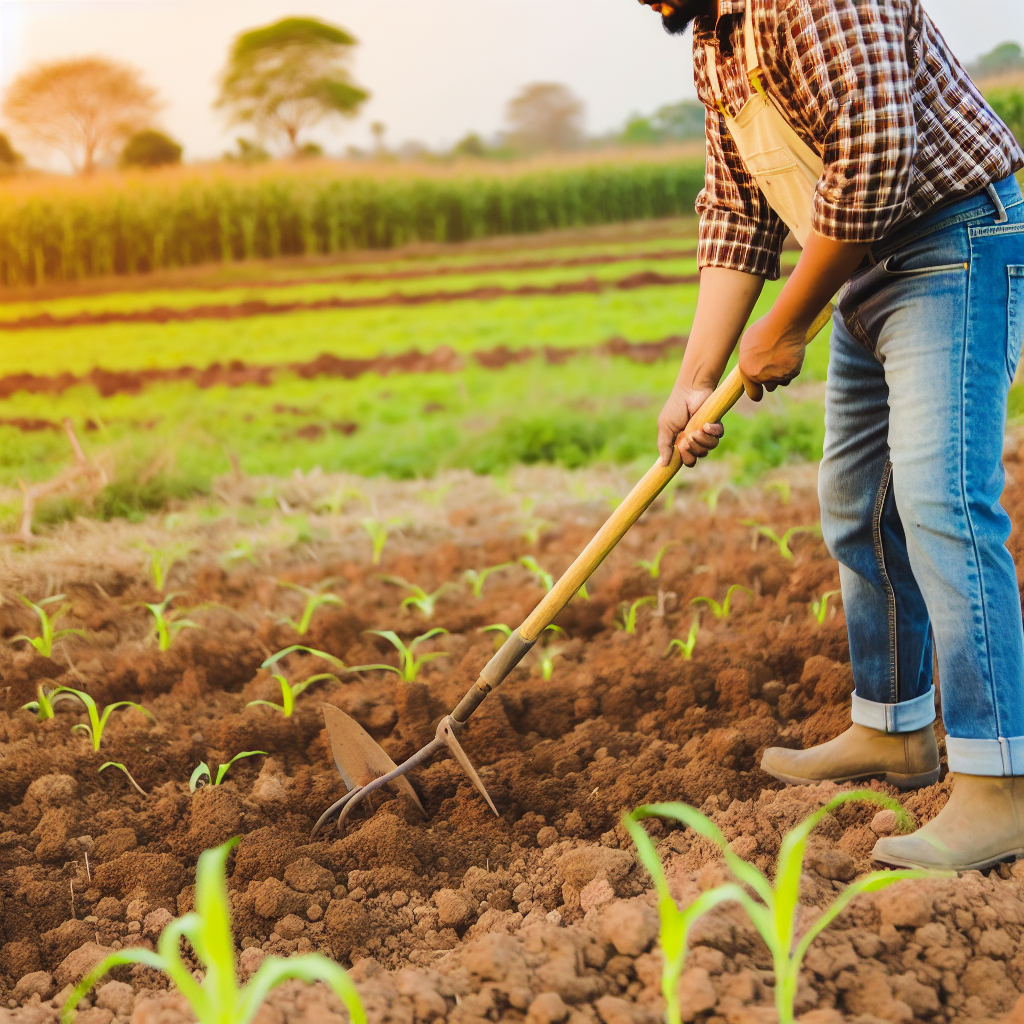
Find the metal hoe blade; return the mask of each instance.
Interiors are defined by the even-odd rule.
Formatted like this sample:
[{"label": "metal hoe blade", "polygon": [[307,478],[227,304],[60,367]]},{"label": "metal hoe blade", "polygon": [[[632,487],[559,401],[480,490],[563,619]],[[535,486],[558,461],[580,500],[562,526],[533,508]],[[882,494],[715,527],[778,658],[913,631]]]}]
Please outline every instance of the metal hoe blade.
[{"label": "metal hoe blade", "polygon": [[333,706],[322,705],[337,767],[350,791],[324,812],[313,829],[312,837],[337,813],[338,829],[342,829],[351,811],[377,789],[393,782],[423,810],[422,806],[405,776],[411,770],[430,761],[436,754],[445,749],[450,751],[495,815],[498,813],[478,774],[459,743],[456,735],[459,725],[448,715],[440,721],[433,740],[398,767],[380,746],[355,721]]}]

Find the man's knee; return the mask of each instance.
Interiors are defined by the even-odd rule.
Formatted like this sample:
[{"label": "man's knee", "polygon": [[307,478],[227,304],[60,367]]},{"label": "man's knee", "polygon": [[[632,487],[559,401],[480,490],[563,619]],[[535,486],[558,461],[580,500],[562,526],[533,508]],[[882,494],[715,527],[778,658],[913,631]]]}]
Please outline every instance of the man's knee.
[{"label": "man's knee", "polygon": [[863,544],[865,539],[865,529],[870,530],[870,509],[865,507],[863,495],[857,493],[851,488],[849,475],[843,472],[838,463],[825,457],[819,467],[818,490],[822,538],[831,556],[838,561],[848,564],[855,548]]}]

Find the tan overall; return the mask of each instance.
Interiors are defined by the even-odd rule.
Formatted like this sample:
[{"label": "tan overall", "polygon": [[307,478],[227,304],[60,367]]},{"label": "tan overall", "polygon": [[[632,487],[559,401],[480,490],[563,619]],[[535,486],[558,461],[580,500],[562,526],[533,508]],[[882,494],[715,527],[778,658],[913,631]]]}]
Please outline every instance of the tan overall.
[{"label": "tan overall", "polygon": [[789,228],[802,248],[811,230],[813,199],[816,186],[823,173],[823,164],[820,156],[800,138],[765,91],[753,25],[753,0],[746,0],[744,27],[744,68],[755,91],[735,117],[724,102],[719,80],[714,45],[705,44],[706,63],[712,93],[743,163],[772,208]]}]

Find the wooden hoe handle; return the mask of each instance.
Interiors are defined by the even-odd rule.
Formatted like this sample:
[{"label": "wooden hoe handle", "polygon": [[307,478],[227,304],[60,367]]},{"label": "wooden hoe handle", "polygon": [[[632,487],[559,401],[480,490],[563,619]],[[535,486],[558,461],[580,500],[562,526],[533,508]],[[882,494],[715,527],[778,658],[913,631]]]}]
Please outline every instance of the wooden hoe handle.
[{"label": "wooden hoe handle", "polygon": [[[700,430],[708,423],[718,422],[736,403],[745,391],[738,367],[733,369],[691,418],[686,427],[677,438],[669,466],[662,466],[659,459],[621,503],[583,551],[521,625],[508,639],[483,670],[479,678],[451,715],[456,727],[461,726],[492,689],[501,683],[537,640],[543,631],[581,588],[625,534],[683,466],[678,447],[680,441]],[[807,334],[808,344],[832,317],[831,303],[816,318]]]}]

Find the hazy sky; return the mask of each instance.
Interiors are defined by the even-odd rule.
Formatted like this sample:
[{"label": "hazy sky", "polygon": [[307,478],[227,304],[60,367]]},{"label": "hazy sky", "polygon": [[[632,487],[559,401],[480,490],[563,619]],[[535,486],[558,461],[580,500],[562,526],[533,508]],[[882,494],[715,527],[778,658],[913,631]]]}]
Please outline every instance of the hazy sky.
[{"label": "hazy sky", "polygon": [[[203,0],[0,0],[0,87],[34,61],[94,53],[125,59],[141,67],[166,102],[162,125],[186,146],[186,159],[216,156],[237,135],[211,107],[218,73],[235,34],[286,15],[311,14],[344,26],[360,40],[353,68],[355,79],[374,94],[359,119],[333,132],[320,127],[313,135],[335,152],[350,144],[368,146],[370,121],[384,121],[392,145],[414,138],[433,146],[450,144],[472,128],[488,136],[501,128],[505,103],[525,82],[564,81],[586,101],[588,131],[596,134],[620,126],[632,111],[649,112],[661,104],[693,95],[688,42],[663,35],[655,15],[629,0]],[[957,55],[967,61],[1007,38],[1024,42],[1023,0],[925,0],[925,4]]]}]

